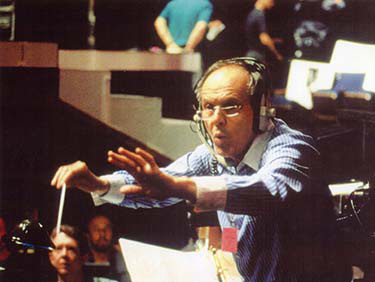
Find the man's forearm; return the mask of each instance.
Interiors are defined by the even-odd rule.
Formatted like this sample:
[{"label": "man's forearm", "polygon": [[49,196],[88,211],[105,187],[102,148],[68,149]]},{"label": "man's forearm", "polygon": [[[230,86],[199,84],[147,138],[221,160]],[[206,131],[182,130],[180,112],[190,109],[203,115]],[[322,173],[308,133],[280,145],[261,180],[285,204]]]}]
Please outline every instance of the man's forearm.
[{"label": "man's forearm", "polygon": [[185,46],[185,49],[188,50],[194,50],[196,47],[202,40],[203,39],[207,29],[207,23],[203,21],[201,21],[197,23],[194,28],[190,34],[189,38]]},{"label": "man's forearm", "polygon": [[192,204],[195,204],[197,199],[197,189],[196,184],[191,177],[177,177],[175,182],[176,192],[173,196],[179,198],[187,200]]},{"label": "man's forearm", "polygon": [[164,17],[159,17],[155,20],[154,24],[156,31],[158,35],[162,41],[165,45],[167,47],[170,45],[175,43],[171,34],[170,33],[167,23],[166,19],[162,18]]},{"label": "man's forearm", "polygon": [[259,35],[259,38],[262,44],[264,45],[278,58],[282,57],[281,55],[276,48],[276,47],[273,40],[269,35],[269,34],[264,32]]}]

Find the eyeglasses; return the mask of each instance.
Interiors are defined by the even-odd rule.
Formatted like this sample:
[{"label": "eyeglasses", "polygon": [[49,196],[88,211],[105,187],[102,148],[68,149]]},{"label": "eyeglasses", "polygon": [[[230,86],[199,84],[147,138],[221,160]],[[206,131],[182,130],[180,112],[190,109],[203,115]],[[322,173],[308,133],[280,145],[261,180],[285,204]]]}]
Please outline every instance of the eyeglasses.
[{"label": "eyeglasses", "polygon": [[243,107],[243,105],[235,105],[223,107],[218,105],[214,106],[208,106],[205,108],[201,110],[197,110],[197,114],[200,118],[202,120],[206,121],[212,118],[216,110],[221,110],[227,118],[228,117],[234,117],[238,115]]}]

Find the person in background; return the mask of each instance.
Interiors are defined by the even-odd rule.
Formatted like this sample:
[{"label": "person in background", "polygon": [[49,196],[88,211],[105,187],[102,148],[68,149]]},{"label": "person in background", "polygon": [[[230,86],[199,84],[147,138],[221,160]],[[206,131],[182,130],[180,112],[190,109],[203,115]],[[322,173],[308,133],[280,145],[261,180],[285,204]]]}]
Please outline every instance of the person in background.
[{"label": "person in background", "polygon": [[203,39],[207,30],[207,25],[210,19],[212,12],[212,4],[207,0],[191,0],[187,1],[183,0],[172,0],[165,7],[155,21],[154,25],[157,33],[165,46],[167,53],[176,54],[184,52],[194,52],[194,51],[198,45]]},{"label": "person in background", "polygon": [[7,233],[5,221],[0,215],[0,267],[4,265],[9,257],[10,256],[10,252],[7,247],[5,242],[3,239]]},{"label": "person in background", "polygon": [[283,60],[283,57],[277,49],[275,43],[281,40],[275,40],[271,37],[267,28],[265,12],[270,9],[274,6],[274,0],[257,0],[254,7],[251,11],[247,17],[245,27],[245,35],[247,47],[247,51],[246,56],[253,57],[262,61],[265,61],[266,57],[265,58],[266,49],[268,49],[279,61]]},{"label": "person in background", "polygon": [[93,281],[92,278],[85,274],[83,268],[83,256],[87,251],[87,241],[83,234],[73,227],[68,225],[61,225],[60,233],[57,233],[56,227],[51,234],[51,239],[55,246],[54,250],[49,253],[49,259],[51,264],[57,273],[57,282],[89,282]]},{"label": "person in background", "polygon": [[100,214],[95,214],[89,221],[87,226],[89,243],[89,255],[86,264],[91,265],[106,266],[106,270],[102,271],[100,276],[121,282],[130,282],[131,280],[126,268],[125,261],[120,252],[116,250],[113,240],[113,228],[112,223],[107,216]]},{"label": "person in background", "polygon": [[4,239],[7,233],[6,226],[4,218],[0,216],[0,281],[4,281],[1,279],[4,279],[5,275],[5,271],[7,267],[7,263],[8,259],[10,256],[10,252],[7,247]]},{"label": "person in background", "polygon": [[203,70],[205,70],[215,62],[220,59],[224,59],[242,56],[247,51],[244,45],[244,23],[248,14],[247,8],[248,4],[242,1],[233,1],[211,0],[213,7],[213,12],[211,18],[211,20],[208,25],[208,31],[206,35],[206,39],[203,45],[202,59],[204,63]]}]

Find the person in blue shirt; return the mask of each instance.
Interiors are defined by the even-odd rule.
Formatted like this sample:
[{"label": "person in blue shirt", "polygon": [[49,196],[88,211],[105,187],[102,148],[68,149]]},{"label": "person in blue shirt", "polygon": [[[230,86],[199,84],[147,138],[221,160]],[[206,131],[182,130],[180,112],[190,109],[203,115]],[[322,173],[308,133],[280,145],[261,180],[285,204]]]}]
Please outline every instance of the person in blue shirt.
[{"label": "person in blue shirt", "polygon": [[245,36],[247,48],[248,50],[246,54],[247,56],[251,56],[264,61],[266,57],[265,54],[267,48],[275,57],[279,61],[283,60],[283,57],[277,49],[275,43],[280,39],[274,39],[270,36],[267,28],[265,12],[271,9],[274,5],[274,0],[257,0],[254,5],[254,7],[248,15],[246,20],[245,29]]},{"label": "person in blue shirt", "polygon": [[334,218],[333,207],[328,187],[318,179],[319,154],[311,137],[290,128],[281,120],[274,117],[274,112],[268,103],[270,88],[266,65],[252,58],[242,57],[218,61],[209,68],[198,82],[195,90],[199,106],[194,119],[204,143],[164,168],[159,167],[151,154],[138,147],[134,153],[123,148],[108,152],[108,161],[121,169],[113,174],[99,177],[93,174],[84,162],[80,161],[59,168],[50,184],[59,189],[64,183],[69,187],[76,187],[92,194],[96,204],[109,202],[132,208],[147,208],[164,207],[184,200],[193,205],[196,211],[217,211],[222,233],[222,241],[233,254],[243,281],[261,282],[270,281],[345,281],[336,265]]},{"label": "person in blue shirt", "polygon": [[172,53],[193,52],[200,42],[202,41],[207,30],[207,25],[210,19],[212,12],[212,4],[207,0],[172,0],[165,7],[157,18],[154,23],[155,28],[158,35],[166,47],[166,53]]}]

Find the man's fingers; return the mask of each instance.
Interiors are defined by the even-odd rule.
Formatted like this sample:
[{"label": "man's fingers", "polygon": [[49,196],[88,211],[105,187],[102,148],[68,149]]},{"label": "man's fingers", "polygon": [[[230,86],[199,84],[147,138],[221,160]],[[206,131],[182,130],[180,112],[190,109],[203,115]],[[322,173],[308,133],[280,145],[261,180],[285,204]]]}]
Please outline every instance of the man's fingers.
[{"label": "man's fingers", "polygon": [[142,186],[136,185],[125,185],[120,188],[120,193],[127,195],[134,194],[144,194],[144,192]]},{"label": "man's fingers", "polygon": [[108,162],[120,168],[125,169],[135,170],[138,165],[137,164],[137,163],[125,156],[120,154],[118,154],[112,151],[109,151],[108,154]]},{"label": "man's fingers", "polygon": [[66,168],[67,167],[63,166],[59,168],[54,177],[52,181],[53,183],[52,185],[56,187],[58,189],[62,188],[62,184],[64,183],[64,179],[66,172]]},{"label": "man's fingers", "polygon": [[54,173],[53,179],[52,179],[50,184],[52,185],[50,186],[56,186],[59,176],[59,174],[61,167],[59,167],[55,174]]},{"label": "man's fingers", "polygon": [[135,168],[137,173],[144,173],[151,174],[157,167],[156,163],[152,155],[145,151],[139,148],[136,148],[135,153],[129,151],[121,147],[118,150],[119,154],[121,154],[121,156],[126,157],[129,159],[133,160],[137,165]]},{"label": "man's fingers", "polygon": [[51,181],[51,185],[57,187],[55,188],[59,189],[63,187],[64,183],[69,187],[74,186],[76,181],[77,181],[77,177],[80,178],[87,176],[88,172],[87,167],[85,163],[80,161],[76,162],[68,165],[60,166],[53,177]]},{"label": "man's fingers", "polygon": [[146,170],[147,169],[151,169],[157,167],[157,165],[153,156],[154,155],[152,155],[146,151],[140,148],[136,148],[135,152],[143,157],[145,161],[151,165],[151,167],[145,167],[145,172]]},{"label": "man's fingers", "polygon": [[63,166],[59,168],[55,174],[51,182],[51,185],[56,187],[58,189],[62,188],[63,184],[67,182],[68,181],[70,177],[69,178],[67,167]]},{"label": "man's fingers", "polygon": [[127,158],[132,160],[138,164],[136,165],[140,165],[138,166],[144,167],[147,163],[147,161],[142,157],[143,156],[137,153],[134,153],[121,147],[118,149],[118,153],[122,155],[123,156],[127,157]]}]

